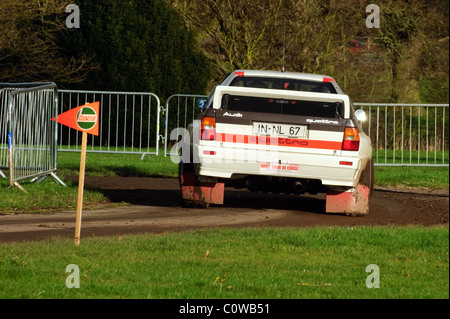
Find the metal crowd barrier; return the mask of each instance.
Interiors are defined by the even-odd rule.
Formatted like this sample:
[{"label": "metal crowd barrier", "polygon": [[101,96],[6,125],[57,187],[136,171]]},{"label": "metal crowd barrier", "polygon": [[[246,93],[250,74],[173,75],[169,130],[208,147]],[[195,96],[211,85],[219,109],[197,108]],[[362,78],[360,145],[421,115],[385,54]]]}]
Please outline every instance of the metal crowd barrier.
[{"label": "metal crowd barrier", "polygon": [[[99,136],[89,136],[88,152],[141,154],[143,159],[145,155],[158,155],[160,139],[164,144],[164,156],[173,155],[170,148],[177,141],[171,141],[170,134],[174,128],[186,128],[202,112],[197,107],[197,99],[208,97],[204,95],[178,94],[170,96],[162,108],[159,97],[152,93],[62,90],[58,91],[55,84],[39,83],[37,84],[0,84],[0,177],[7,177],[3,170],[9,170],[8,149],[8,134],[13,131],[8,126],[8,121],[11,103],[22,106],[11,113],[16,124],[19,119],[26,124],[16,127],[16,132],[12,135],[17,156],[25,158],[42,169],[38,175],[50,169],[51,173],[56,171],[57,151],[81,151],[81,133],[60,124],[57,129],[49,119],[70,109],[91,102],[100,101],[100,123]],[[380,166],[449,166],[449,104],[400,104],[354,103],[355,108],[365,109],[367,121],[361,123],[365,132],[371,137],[374,149],[374,164]],[[37,162],[38,152],[46,150],[42,154],[49,154],[47,159]],[[41,144],[50,140],[57,145],[33,147],[27,145]],[[32,106],[38,103],[48,105],[38,112]],[[57,111],[49,108],[55,100]],[[160,135],[160,122],[162,118],[164,128]],[[15,167],[21,167],[23,172],[26,165],[19,163]],[[26,142],[17,147],[17,140]],[[40,118],[46,123],[38,122]],[[32,89],[33,85],[41,85]],[[17,175],[18,179],[25,178]],[[25,109],[17,114],[21,108]]]},{"label": "metal crowd barrier", "polygon": [[449,104],[399,104],[365,103],[354,103],[355,108],[362,108],[366,113],[368,121],[362,122],[363,128],[371,137],[374,149],[374,165],[383,166],[449,166]]},{"label": "metal crowd barrier", "polygon": [[[87,152],[139,154],[143,157],[149,155],[159,155],[159,141],[161,137],[159,133],[161,107],[159,97],[152,93],[130,92],[91,91],[59,90],[60,98],[59,114],[78,106],[88,103],[100,101],[100,109],[99,136],[89,136]],[[81,132],[60,125],[59,130],[58,151],[81,151]]]},{"label": "metal crowd barrier", "polygon": [[176,128],[187,128],[188,125],[194,121],[201,111],[197,106],[197,100],[203,98],[208,98],[208,96],[206,95],[177,94],[171,96],[167,99],[164,111],[165,120],[164,137],[164,152],[165,156],[173,155],[177,156],[179,154],[172,154],[168,148],[176,141],[171,141],[170,136],[171,131]]},{"label": "metal crowd barrier", "polygon": [[[375,165],[380,166],[449,166],[449,104],[397,104],[375,103],[354,103],[355,109],[361,108],[366,112],[367,121],[361,123],[365,132],[370,136],[373,144],[374,152],[373,156]],[[196,106],[196,101],[200,98],[208,98],[204,95],[175,94],[168,98],[164,109],[165,119],[165,147],[164,152],[165,156],[177,155],[167,149],[177,141],[170,141],[170,133],[175,128],[186,128],[201,112]]]},{"label": "metal crowd barrier", "polygon": [[[27,179],[37,179],[42,180],[51,175],[59,184],[66,185],[56,176],[57,166],[57,146],[56,123],[50,119],[57,115],[57,105],[58,91],[55,83],[50,82],[46,83],[0,83],[0,110],[1,116],[0,139],[0,170],[9,170],[10,186],[16,186],[23,189],[18,182]],[[0,176],[6,178],[6,174],[2,172]]]},{"label": "metal crowd barrier", "polygon": [[2,170],[9,170],[8,151],[8,134],[9,130],[8,123],[8,106],[9,92],[14,89],[9,88],[5,88],[1,87],[5,84],[0,84],[0,178],[8,178]]}]

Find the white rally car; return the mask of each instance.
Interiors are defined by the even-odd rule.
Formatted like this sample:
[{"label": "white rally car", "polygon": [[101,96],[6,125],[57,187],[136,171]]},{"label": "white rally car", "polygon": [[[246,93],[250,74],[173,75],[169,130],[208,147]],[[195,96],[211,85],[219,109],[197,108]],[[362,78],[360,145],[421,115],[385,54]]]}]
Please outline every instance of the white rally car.
[{"label": "white rally car", "polygon": [[185,153],[180,164],[180,182],[184,203],[213,204],[223,204],[225,186],[268,192],[326,194],[326,212],[353,215],[363,215],[369,213],[369,203],[374,181],[371,140],[363,131],[359,122],[365,114],[360,110],[355,112],[350,98],[342,90],[333,78],[324,75],[270,71],[239,70],[232,73],[219,85],[211,93],[201,117],[189,126],[189,138],[182,149]]}]

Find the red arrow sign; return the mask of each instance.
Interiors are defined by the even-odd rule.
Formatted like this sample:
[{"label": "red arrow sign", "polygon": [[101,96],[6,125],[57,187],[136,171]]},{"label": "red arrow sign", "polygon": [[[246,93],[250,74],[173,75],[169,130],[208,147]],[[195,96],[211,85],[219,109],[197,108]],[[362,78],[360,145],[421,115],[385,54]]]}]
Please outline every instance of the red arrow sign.
[{"label": "red arrow sign", "polygon": [[88,103],[65,112],[50,120],[56,121],[61,124],[86,133],[98,136],[99,128],[98,130],[99,114],[99,102],[92,103]]}]

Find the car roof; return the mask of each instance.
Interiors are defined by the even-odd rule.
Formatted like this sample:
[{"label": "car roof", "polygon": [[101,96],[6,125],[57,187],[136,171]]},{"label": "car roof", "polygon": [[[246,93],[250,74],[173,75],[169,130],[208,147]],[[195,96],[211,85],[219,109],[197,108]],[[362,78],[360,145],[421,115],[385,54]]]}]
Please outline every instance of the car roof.
[{"label": "car roof", "polygon": [[268,70],[251,70],[244,69],[240,70],[236,70],[231,74],[238,76],[239,73],[243,74],[243,76],[267,77],[278,78],[290,78],[294,79],[314,81],[323,82],[323,79],[326,78],[334,80],[333,78],[327,75],[315,74],[308,73],[292,72],[287,72]]}]

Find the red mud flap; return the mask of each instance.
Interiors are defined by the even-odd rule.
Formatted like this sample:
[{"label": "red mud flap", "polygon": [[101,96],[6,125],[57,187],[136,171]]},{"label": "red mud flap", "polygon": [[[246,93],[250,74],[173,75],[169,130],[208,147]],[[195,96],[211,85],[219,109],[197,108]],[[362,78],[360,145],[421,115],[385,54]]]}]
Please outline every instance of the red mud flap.
[{"label": "red mud flap", "polygon": [[359,215],[365,215],[369,213],[369,207],[370,189],[366,186],[361,184],[357,186],[357,187],[345,192],[339,192],[328,190],[326,197],[326,213],[343,213],[354,216]]},{"label": "red mud flap", "polygon": [[193,172],[184,172],[181,178],[181,188],[182,196],[183,200],[193,203],[197,203],[206,205],[213,204],[217,204],[222,205],[224,197],[224,183],[196,183],[195,176]]}]

